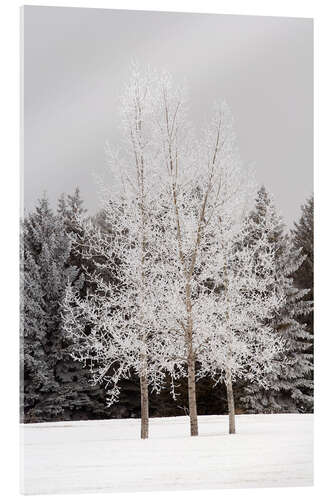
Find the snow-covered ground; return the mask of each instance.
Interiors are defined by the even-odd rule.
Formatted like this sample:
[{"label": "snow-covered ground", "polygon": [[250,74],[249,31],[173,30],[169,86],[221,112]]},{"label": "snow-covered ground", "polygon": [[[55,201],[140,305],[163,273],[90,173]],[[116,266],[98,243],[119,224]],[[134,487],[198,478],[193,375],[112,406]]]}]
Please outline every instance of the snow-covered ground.
[{"label": "snow-covered ground", "polygon": [[189,437],[189,422],[187,417],[157,418],[150,420],[150,439],[145,441],[139,439],[140,421],[136,419],[89,421],[21,425],[22,439],[22,492],[27,494],[96,492],[180,489],[269,487],[311,485],[313,481],[313,415],[284,414],[280,415],[237,415],[237,435],[228,435],[228,416],[199,416],[199,437]]}]

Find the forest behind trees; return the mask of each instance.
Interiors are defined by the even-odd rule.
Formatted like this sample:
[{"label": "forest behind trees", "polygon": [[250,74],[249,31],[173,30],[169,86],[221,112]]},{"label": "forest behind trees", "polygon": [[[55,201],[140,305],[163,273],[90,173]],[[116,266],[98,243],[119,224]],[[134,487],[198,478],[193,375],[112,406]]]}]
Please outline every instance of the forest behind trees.
[{"label": "forest behind trees", "polygon": [[214,110],[213,119],[196,141],[187,125],[186,106],[182,91],[174,87],[169,77],[149,80],[135,71],[122,99],[123,128],[127,143],[122,159],[110,152],[110,162],[126,187],[121,196],[108,195],[101,210],[95,216],[88,216],[78,188],[71,194],[62,194],[54,211],[45,194],[21,223],[21,417],[23,422],[112,418],[141,417],[141,437],[148,438],[148,418],[156,416],[190,415],[191,435],[198,435],[197,414],[229,414],[229,432],[235,432],[234,414],[246,413],[313,412],[313,197],[305,201],[300,219],[288,231],[271,196],[262,185],[251,201],[249,178],[243,175],[229,111],[224,104]]},{"label": "forest behind trees", "polygon": [[[140,386],[138,377],[134,375],[129,379],[121,382],[119,401],[110,406],[106,406],[107,390],[104,383],[92,384],[89,367],[71,358],[72,346],[62,328],[61,317],[64,297],[68,280],[75,285],[81,296],[85,297],[90,287],[85,278],[87,269],[92,270],[95,264],[93,260],[85,261],[79,247],[73,250],[73,235],[84,237],[84,229],[78,226],[76,215],[85,213],[84,204],[78,188],[74,194],[59,197],[58,210],[53,211],[47,198],[41,198],[32,212],[27,215],[22,223],[22,265],[21,360],[21,419],[25,422],[37,422],[107,418],[140,417]],[[234,383],[236,413],[313,412],[313,310],[304,313],[302,302],[297,306],[297,294],[303,290],[310,290],[306,295],[306,300],[313,301],[313,197],[302,206],[302,215],[289,232],[280,220],[276,227],[276,241],[281,248],[281,256],[285,258],[300,251],[305,258],[301,265],[290,274],[289,282],[290,298],[282,317],[273,318],[277,335],[288,336],[290,347],[288,354],[295,361],[287,373],[281,373],[275,381],[276,389],[264,390],[254,384]],[[179,379],[177,383],[177,400],[173,401],[168,385],[171,381],[165,380],[166,387],[159,394],[150,393],[150,416],[172,416],[188,414],[186,379]],[[222,385],[217,385],[209,376],[197,380],[197,401],[199,414],[224,414],[228,412],[226,388]],[[107,235],[110,231],[101,212],[93,217],[85,217]],[[261,188],[260,192],[264,194],[250,216],[254,218],[261,215],[264,203],[272,203],[265,189]],[[301,340],[306,331],[306,341]],[[282,272],[289,272],[285,267]]]}]

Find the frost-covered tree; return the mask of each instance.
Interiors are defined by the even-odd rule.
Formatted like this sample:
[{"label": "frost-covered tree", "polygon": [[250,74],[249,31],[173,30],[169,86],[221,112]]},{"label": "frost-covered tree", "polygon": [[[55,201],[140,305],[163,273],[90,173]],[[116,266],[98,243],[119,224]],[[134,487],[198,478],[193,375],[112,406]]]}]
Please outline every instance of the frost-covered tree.
[{"label": "frost-covered tree", "polygon": [[76,187],[73,194],[67,194],[67,197],[64,193],[59,197],[57,211],[58,215],[62,218],[68,233],[76,233],[77,229],[77,221],[85,215],[87,211],[84,206],[84,202],[81,196],[80,189]]},{"label": "frost-covered tree", "polygon": [[[308,289],[309,293],[306,297],[313,302],[314,296],[313,290],[314,248],[314,230],[313,221],[314,199],[312,195],[302,207],[302,213],[299,220],[291,231],[291,237],[295,249],[300,249],[304,258],[303,263],[294,271],[293,276],[295,285],[300,289]],[[314,325],[313,310],[312,307],[308,314],[302,315],[298,319],[303,325],[305,329],[309,332],[312,337],[307,350],[309,354],[313,355],[314,351],[313,347]],[[307,411],[313,411],[313,366],[307,376],[311,381],[306,394],[310,397],[305,407]],[[312,364],[313,365],[313,357]]]},{"label": "frost-covered tree", "polygon": [[300,288],[305,288],[313,290],[313,276],[314,254],[314,233],[313,235],[314,228],[313,224],[314,210],[314,199],[312,195],[301,208],[302,212],[300,219],[293,225],[296,226],[292,230],[293,242],[296,249],[301,248],[305,258],[300,267],[295,271],[294,276],[296,282]]},{"label": "frost-covered tree", "polygon": [[82,250],[79,243],[85,241],[84,226],[83,224],[87,210],[85,209],[83,200],[79,188],[76,187],[73,194],[63,194],[58,198],[57,214],[61,221],[67,234],[71,241],[71,252],[68,260],[68,264],[76,267],[78,273],[77,277],[80,281],[80,285],[81,295],[84,295],[86,290],[84,273],[84,269],[86,266],[93,265],[93,262],[85,262],[82,255]]},{"label": "frost-covered tree", "polygon": [[35,210],[26,216],[22,224],[22,255],[21,259],[22,279],[21,284],[22,316],[21,343],[22,341],[23,367],[24,409],[26,421],[59,418],[64,415],[65,409],[75,404],[76,393],[70,385],[62,385],[60,373],[64,357],[64,337],[61,327],[60,306],[67,282],[74,282],[78,271],[67,263],[71,250],[71,241],[60,218],[53,213],[45,196],[38,203]]},{"label": "frost-covered tree", "polygon": [[44,346],[47,328],[44,311],[45,305],[41,283],[39,267],[36,262],[30,250],[27,248],[23,251],[23,241],[21,241],[21,269],[20,292],[21,296],[20,305],[20,329],[21,377],[20,384],[21,402],[20,400],[21,421],[30,420],[33,413],[33,408],[39,401],[41,397],[40,391],[43,387],[46,391],[52,388],[52,375],[47,364],[46,352]]},{"label": "frost-covered tree", "polygon": [[[159,198],[154,158],[156,151],[153,141],[153,122],[152,118],[154,98],[152,94],[152,76],[140,73],[134,65],[129,85],[126,87],[122,100],[122,115],[125,146],[121,156],[108,146],[108,156],[111,170],[117,181],[121,196],[116,197],[116,201],[110,203],[109,192],[104,201],[103,215],[104,223],[111,229],[111,235],[89,226],[89,242],[85,250],[85,259],[95,258],[97,270],[89,274],[89,279],[95,289],[83,300],[69,288],[66,296],[64,322],[68,334],[77,344],[75,359],[89,362],[95,382],[103,380],[109,385],[109,404],[113,403],[119,395],[118,382],[131,376],[134,371],[140,378],[141,406],[141,438],[147,438],[149,413],[148,388],[150,383],[158,390],[162,374],[160,367],[156,368],[154,359],[156,348],[152,349],[151,345],[156,336],[156,305],[152,291],[155,250],[155,232],[160,230],[155,222],[155,206]],[[88,337],[78,318],[86,325],[90,324],[91,333]],[[114,271],[113,279],[110,283],[104,275],[110,270]]]},{"label": "frost-covered tree", "polygon": [[[159,390],[165,373],[174,378],[183,375],[187,376],[191,436],[198,435],[195,379],[198,354],[205,340],[207,311],[205,305],[207,286],[203,278],[206,268],[215,257],[216,249],[214,244],[221,221],[234,229],[241,219],[249,193],[248,178],[244,175],[235,143],[231,114],[225,103],[217,106],[211,123],[196,137],[189,126],[183,89],[175,87],[168,74],[141,77],[135,69],[123,100],[123,117],[125,128],[126,152],[120,155],[109,149],[109,157],[114,176],[120,171],[122,197],[115,202],[106,201],[104,211],[105,222],[111,228],[112,242],[100,233],[92,231],[86,256],[101,256],[103,262],[89,279],[95,284],[95,290],[83,301],[69,289],[66,298],[65,328],[77,346],[76,357],[90,364],[96,381],[103,379],[110,384],[110,403],[118,396],[118,381],[130,376],[131,369],[140,376],[142,412],[142,438],[148,435],[148,384]],[[115,270],[115,279],[112,285],[105,282],[101,275],[106,267]],[[86,327],[94,334],[87,338]]]},{"label": "frost-covered tree", "polygon": [[248,244],[249,236],[253,229],[253,220],[245,218],[239,231],[230,239],[221,219],[220,233],[215,240],[215,259],[205,271],[210,291],[203,299],[203,307],[207,312],[205,316],[205,342],[197,353],[202,375],[210,375],[215,381],[226,385],[229,415],[229,433],[235,433],[235,408],[233,390],[233,382],[243,380],[257,384],[265,388],[269,385],[268,375],[276,368],[276,358],[283,353],[283,341],[275,333],[269,322],[283,302],[284,298],[276,284],[275,248],[269,242],[270,231],[275,229],[267,224],[253,246]]},{"label": "frost-covered tree", "polygon": [[[310,291],[308,296],[309,300],[313,300],[313,279],[314,257],[314,232],[313,220],[314,200],[312,195],[302,207],[302,213],[298,222],[294,224],[294,228],[291,230],[293,246],[297,249],[302,249],[302,254],[305,257],[301,265],[296,270],[293,275],[295,283],[299,289],[309,289]],[[304,319],[308,328],[313,336],[313,311]]]},{"label": "frost-covered tree", "polygon": [[170,361],[174,360],[176,366],[185,369],[188,382],[188,396],[191,436],[198,436],[198,427],[195,384],[198,355],[205,341],[207,316],[206,301],[207,288],[203,278],[210,261],[214,259],[215,248],[214,243],[220,223],[233,227],[237,224],[245,207],[249,190],[248,180],[244,174],[236,147],[230,111],[225,103],[216,106],[214,116],[207,128],[197,138],[189,128],[186,110],[187,106],[182,90],[174,86],[171,79],[167,74],[158,82],[158,110],[155,130],[156,140],[160,147],[160,156],[166,179],[161,201],[164,211],[163,217],[164,238],[160,245],[163,254],[160,259],[160,280],[164,282],[163,313],[160,317],[161,329],[166,332],[165,339],[171,339],[165,351]]},{"label": "frost-covered tree", "polygon": [[[94,258],[96,269],[91,273],[86,273],[90,289],[84,298],[69,285],[64,302],[63,326],[69,338],[74,344],[72,355],[75,360],[83,362],[90,369],[93,383],[105,382],[108,390],[108,404],[113,404],[119,398],[119,384],[121,380],[130,379],[134,375],[139,375],[141,390],[141,438],[148,438],[148,385],[157,391],[161,389],[163,380],[160,352],[161,351],[157,321],[159,299],[160,295],[156,292],[156,283],[152,257],[154,248],[147,242],[155,240],[150,227],[145,225],[147,241],[143,253],[137,233],[141,227],[140,212],[134,200],[123,200],[123,204],[109,203],[106,212],[108,222],[113,229],[111,236],[89,222],[86,226],[86,232],[89,236],[84,251],[84,259]],[[149,221],[153,220],[150,213]]]},{"label": "frost-covered tree", "polygon": [[62,300],[68,281],[84,296],[86,291],[86,285],[84,281],[84,264],[79,249],[73,250],[76,233],[83,239],[82,228],[74,227],[76,207],[80,206],[80,213],[84,213],[82,202],[76,203],[76,199],[80,198],[77,190],[72,197],[62,197],[63,202],[58,204],[66,208],[66,212],[58,210],[56,214],[52,211],[46,198],[41,199],[34,211],[27,215],[22,223],[21,254],[21,350],[22,368],[21,389],[22,417],[27,421],[47,421],[57,419],[61,420],[101,417],[106,417],[104,388],[92,387],[89,381],[90,375],[88,369],[70,357],[71,345],[61,327]]},{"label": "frost-covered tree", "polygon": [[301,265],[304,259],[300,250],[293,247],[290,237],[286,234],[281,216],[279,216],[267,191],[263,187],[259,190],[256,200],[256,206],[250,216],[253,228],[248,238],[248,245],[255,245],[267,228],[273,226],[273,230],[269,230],[269,242],[275,249],[276,281],[280,294],[285,297],[284,302],[267,323],[275,330],[275,335],[283,339],[285,343],[284,356],[288,363],[276,359],[276,369],[268,377],[269,390],[262,389],[258,384],[254,383],[245,388],[241,399],[249,411],[256,412],[281,412],[304,411],[311,402],[311,397],[307,396],[311,385],[308,375],[312,368],[312,356],[307,352],[311,336],[299,319],[304,315],[308,315],[312,308],[312,301],[308,300],[308,289],[297,289],[293,280],[293,274]]},{"label": "frost-covered tree", "polygon": [[[62,194],[58,201],[57,213],[60,218],[71,241],[71,250],[68,261],[68,265],[73,266],[77,269],[77,277],[73,283],[82,298],[86,296],[89,286],[86,277],[87,270],[92,271],[96,268],[94,259],[85,260],[83,249],[89,236],[85,231],[86,209],[79,189],[77,186],[72,194]],[[67,347],[66,362],[64,363],[61,371],[61,375],[63,383],[75,383],[77,388],[78,394],[77,401],[73,410],[73,414],[74,418],[82,418],[109,417],[110,410],[105,407],[105,390],[101,384],[93,385],[90,382],[90,373],[87,367],[69,357],[71,350],[71,344],[66,337]]]}]

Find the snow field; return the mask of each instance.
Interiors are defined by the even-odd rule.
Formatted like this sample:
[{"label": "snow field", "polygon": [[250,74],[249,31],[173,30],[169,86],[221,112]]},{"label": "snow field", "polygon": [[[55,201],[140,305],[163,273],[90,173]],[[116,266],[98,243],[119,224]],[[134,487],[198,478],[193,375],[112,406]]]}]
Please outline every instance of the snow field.
[{"label": "snow field", "polygon": [[189,417],[156,418],[150,420],[150,439],[140,440],[140,419],[132,419],[66,422],[39,424],[21,424],[22,465],[21,470],[21,489],[24,494],[77,493],[186,489],[236,488],[294,486],[311,486],[313,481],[313,416],[308,414],[284,414],[280,415],[241,415],[236,417],[236,435],[228,435],[228,416],[199,416],[199,437],[189,437]]}]

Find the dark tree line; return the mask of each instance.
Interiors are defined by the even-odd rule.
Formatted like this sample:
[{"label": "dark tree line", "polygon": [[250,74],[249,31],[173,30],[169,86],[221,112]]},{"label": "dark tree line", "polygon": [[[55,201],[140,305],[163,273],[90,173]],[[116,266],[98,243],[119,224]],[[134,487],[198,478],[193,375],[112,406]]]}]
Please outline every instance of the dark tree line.
[{"label": "dark tree line", "polygon": [[[39,200],[34,210],[25,216],[21,228],[21,418],[25,422],[133,417],[140,416],[140,397],[139,380],[123,381],[119,402],[108,408],[105,403],[107,388],[91,384],[89,369],[71,358],[71,345],[62,328],[62,302],[66,285],[70,282],[84,298],[91,285],[87,280],[85,270],[98,268],[98,261],[85,261],[82,250],[85,243],[85,226],[82,222],[86,211],[78,189],[71,195],[62,195],[59,200],[57,210],[52,210],[46,196]],[[302,208],[302,216],[291,231],[287,232],[280,217],[276,214],[274,240],[280,272],[280,285],[287,291],[288,301],[271,321],[277,335],[282,335],[287,341],[288,348],[286,354],[290,362],[273,380],[269,392],[255,385],[235,384],[236,412],[241,413],[298,412],[313,412],[313,200],[312,196]],[[227,413],[227,397],[222,385],[215,386],[211,379],[205,378],[197,381],[198,414],[214,414]],[[167,389],[158,394],[151,394],[151,416],[173,416],[187,414],[186,380],[179,382],[177,389],[178,397],[175,403]],[[272,202],[265,189],[261,187],[251,218],[265,217],[267,208]],[[90,220],[110,236],[113,230],[105,224],[102,212]],[[254,242],[259,235],[252,234]]]}]

